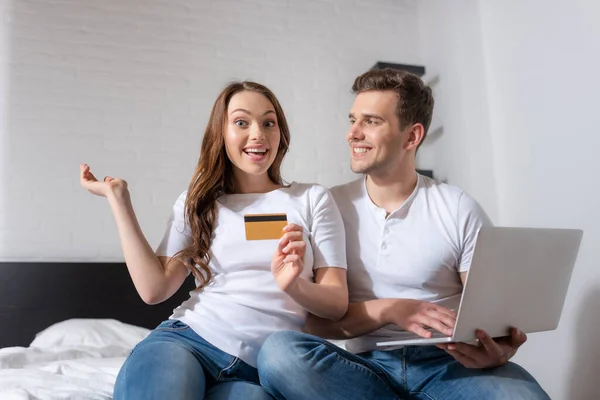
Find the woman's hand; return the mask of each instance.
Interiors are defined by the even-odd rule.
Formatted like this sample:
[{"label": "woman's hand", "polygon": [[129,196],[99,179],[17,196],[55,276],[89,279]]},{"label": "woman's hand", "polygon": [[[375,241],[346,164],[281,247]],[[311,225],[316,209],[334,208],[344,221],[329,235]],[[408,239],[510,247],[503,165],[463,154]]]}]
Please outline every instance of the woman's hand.
[{"label": "woman's hand", "polygon": [[275,252],[272,259],[271,270],[276,281],[281,290],[286,292],[293,287],[303,270],[303,261],[306,248],[306,244],[303,238],[303,228],[294,224],[289,224],[284,229],[285,233],[282,237]]},{"label": "woman's hand", "polygon": [[127,182],[121,179],[108,176],[104,178],[104,181],[100,181],[91,173],[90,168],[87,164],[80,164],[80,182],[82,187],[83,187],[93,194],[98,196],[107,197],[111,195],[115,195],[119,196],[125,194],[127,191]]}]

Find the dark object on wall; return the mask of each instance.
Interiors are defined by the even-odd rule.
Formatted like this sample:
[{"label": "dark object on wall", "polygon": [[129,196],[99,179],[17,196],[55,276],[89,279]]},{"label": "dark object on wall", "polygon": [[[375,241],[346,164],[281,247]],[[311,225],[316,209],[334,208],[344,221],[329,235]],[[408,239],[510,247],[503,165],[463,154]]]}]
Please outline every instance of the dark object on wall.
[{"label": "dark object on wall", "polygon": [[189,291],[194,289],[195,285],[191,275],[171,298],[162,303],[150,306],[144,303],[139,296],[124,263],[58,262],[0,262],[0,348],[11,346],[29,346],[36,334],[51,325],[72,318],[112,318],[122,322],[152,329],[172,314],[173,309],[189,298]]},{"label": "dark object on wall", "polygon": [[407,71],[412,73],[420,77],[424,76],[426,71],[424,66],[413,65],[384,62],[378,61],[371,69],[373,70],[389,68]]},{"label": "dark object on wall", "polygon": [[417,172],[420,174],[428,177],[434,179],[433,172],[432,170],[423,170],[417,169]]}]

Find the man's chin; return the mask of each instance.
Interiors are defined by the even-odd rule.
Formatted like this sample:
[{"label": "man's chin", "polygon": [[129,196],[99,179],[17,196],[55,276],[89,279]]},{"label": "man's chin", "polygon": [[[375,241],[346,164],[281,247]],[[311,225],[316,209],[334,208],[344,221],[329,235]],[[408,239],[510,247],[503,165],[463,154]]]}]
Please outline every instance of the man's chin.
[{"label": "man's chin", "polygon": [[361,174],[368,173],[371,169],[369,165],[362,165],[353,163],[352,162],[350,166],[353,173]]}]

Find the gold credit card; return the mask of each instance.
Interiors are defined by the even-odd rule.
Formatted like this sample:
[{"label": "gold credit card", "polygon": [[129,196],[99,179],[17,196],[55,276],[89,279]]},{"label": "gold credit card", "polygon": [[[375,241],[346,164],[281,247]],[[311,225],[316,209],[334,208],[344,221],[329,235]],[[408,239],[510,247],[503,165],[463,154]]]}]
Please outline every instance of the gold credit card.
[{"label": "gold credit card", "polygon": [[280,239],[284,234],[283,229],[287,224],[287,216],[283,213],[278,214],[250,214],[244,215],[245,231],[247,240],[267,240]]}]

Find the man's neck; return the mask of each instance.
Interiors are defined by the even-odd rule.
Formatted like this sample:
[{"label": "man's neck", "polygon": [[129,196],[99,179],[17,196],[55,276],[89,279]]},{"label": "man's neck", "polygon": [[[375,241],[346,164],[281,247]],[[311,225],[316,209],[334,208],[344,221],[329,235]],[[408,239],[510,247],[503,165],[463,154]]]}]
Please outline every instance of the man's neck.
[{"label": "man's neck", "polygon": [[411,195],[416,187],[418,178],[414,167],[410,166],[394,173],[382,174],[367,174],[366,179],[366,186],[368,194],[373,203],[386,210],[388,214],[401,207]]}]

